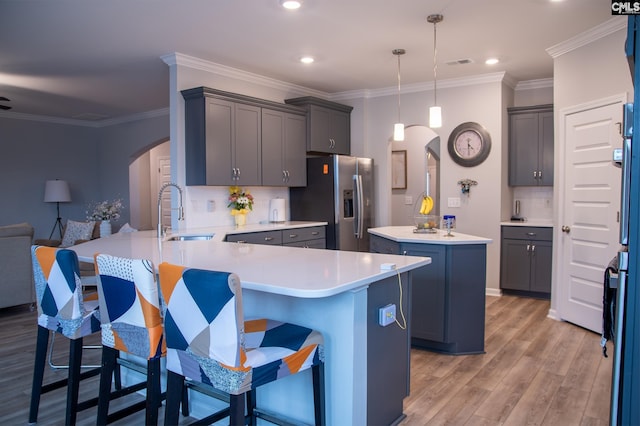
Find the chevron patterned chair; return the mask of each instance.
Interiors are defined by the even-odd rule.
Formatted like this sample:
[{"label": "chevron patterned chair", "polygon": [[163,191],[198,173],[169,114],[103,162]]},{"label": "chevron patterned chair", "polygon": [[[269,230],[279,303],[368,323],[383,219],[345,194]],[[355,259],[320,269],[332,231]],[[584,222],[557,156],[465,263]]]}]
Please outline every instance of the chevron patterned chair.
[{"label": "chevron patterned chair", "polygon": [[[83,338],[100,331],[100,322],[97,296],[94,292],[92,299],[83,295],[78,258],[74,251],[34,245],[31,249],[38,315],[38,328],[29,418],[29,423],[36,423],[37,419],[41,394],[67,386],[67,396],[65,425],[74,425],[78,412],[97,404],[97,398],[78,403],[79,386],[82,379],[99,375],[100,367],[81,372]],[[50,331],[68,338],[70,342],[68,378],[56,381],[43,386],[45,365]]]},{"label": "chevron patterned chair", "polygon": [[[258,417],[274,422],[270,415],[266,415],[256,408],[256,389],[260,386],[312,368],[315,424],[324,424],[324,367],[323,336],[318,332],[301,326],[264,319],[245,321],[243,315],[241,283],[239,277],[233,273],[202,270],[174,265],[164,262],[159,267],[161,291],[166,304],[165,329],[167,344],[167,399],[165,411],[165,426],[178,424],[179,406],[185,380],[214,388],[229,395],[230,408],[209,416],[206,421],[210,423],[230,415],[230,425],[256,424]],[[245,402],[248,411],[245,419]]]},{"label": "chevron patterned chair", "polygon": [[[102,369],[100,383],[97,424],[102,425],[118,420],[132,413],[146,409],[145,425],[156,425],[158,421],[158,410],[165,395],[161,392],[160,373],[160,361],[166,352],[163,334],[163,325],[161,313],[159,292],[153,263],[149,260],[124,258],[98,253],[95,258],[96,273],[99,277],[98,282],[98,289],[102,327]],[[113,377],[119,364],[147,375],[147,380],[114,391],[111,390]],[[142,389],[146,390],[146,399],[110,414],[108,413],[110,400],[128,395]],[[120,353],[130,354],[146,360],[146,367],[130,358],[124,359],[120,357]]]}]

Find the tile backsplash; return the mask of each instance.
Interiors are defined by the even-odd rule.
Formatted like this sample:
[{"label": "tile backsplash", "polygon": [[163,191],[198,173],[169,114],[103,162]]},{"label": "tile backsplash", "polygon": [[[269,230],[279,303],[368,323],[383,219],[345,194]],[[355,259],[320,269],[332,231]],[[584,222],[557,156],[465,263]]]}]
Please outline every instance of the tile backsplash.
[{"label": "tile backsplash", "polygon": [[513,190],[513,200],[512,205],[514,205],[516,200],[520,200],[521,215],[529,220],[553,220],[553,187],[515,187]]}]

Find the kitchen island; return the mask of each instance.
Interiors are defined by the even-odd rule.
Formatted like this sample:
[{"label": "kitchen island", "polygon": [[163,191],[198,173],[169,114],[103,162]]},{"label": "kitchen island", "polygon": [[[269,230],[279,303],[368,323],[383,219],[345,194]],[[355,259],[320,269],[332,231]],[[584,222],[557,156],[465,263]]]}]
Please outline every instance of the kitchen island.
[{"label": "kitchen island", "polygon": [[[344,425],[391,424],[402,417],[402,401],[409,391],[409,338],[407,332],[394,324],[384,327],[378,326],[378,308],[390,304],[401,304],[408,312],[411,271],[429,264],[430,258],[328,250],[322,250],[223,242],[215,234],[217,228],[202,228],[197,230],[182,230],[179,235],[213,235],[211,240],[171,241],[173,235],[158,239],[155,231],[143,231],[125,234],[116,234],[71,247],[82,261],[92,261],[95,253],[106,253],[122,257],[151,259],[156,266],[163,261],[196,268],[236,272],[242,281],[245,318],[266,317],[314,328],[324,334],[325,341],[325,360],[327,425]],[[268,385],[259,390],[258,406],[283,414],[299,422],[313,423],[313,403],[310,374],[303,373]],[[396,384],[393,388],[378,387],[379,382]],[[396,269],[381,269],[382,264],[393,264]],[[399,284],[404,290],[404,298],[400,299]],[[198,407],[194,400],[193,411],[197,417]],[[373,353],[373,347],[387,349]]]},{"label": "kitchen island", "polygon": [[413,226],[390,226],[368,229],[371,235],[370,250],[377,253],[399,254],[410,256],[423,256],[431,258],[432,264],[427,268],[419,268],[412,273],[411,324],[411,342],[413,346],[450,354],[475,354],[484,352],[485,299],[486,285],[486,246],[492,239],[458,233],[454,229],[451,236],[447,236],[446,231],[436,230],[432,233],[415,233]]}]

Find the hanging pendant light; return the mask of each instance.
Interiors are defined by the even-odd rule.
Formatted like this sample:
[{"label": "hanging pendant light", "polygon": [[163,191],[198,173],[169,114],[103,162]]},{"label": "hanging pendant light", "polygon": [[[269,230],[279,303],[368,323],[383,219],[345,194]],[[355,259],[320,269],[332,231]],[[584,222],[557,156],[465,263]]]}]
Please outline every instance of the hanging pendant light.
[{"label": "hanging pendant light", "polygon": [[393,141],[404,141],[404,125],[401,121],[400,116],[400,107],[401,85],[400,58],[400,56],[405,54],[407,52],[403,49],[395,49],[391,52],[397,56],[397,63],[398,61],[397,70],[398,92],[398,121],[394,124]]},{"label": "hanging pendant light", "polygon": [[433,23],[434,33],[433,56],[433,60],[434,66],[433,70],[434,76],[434,105],[429,108],[429,128],[438,128],[442,127],[442,112],[440,107],[437,102],[437,37],[436,24],[441,22],[443,19],[443,15],[439,14],[432,14],[427,17],[428,23]]}]

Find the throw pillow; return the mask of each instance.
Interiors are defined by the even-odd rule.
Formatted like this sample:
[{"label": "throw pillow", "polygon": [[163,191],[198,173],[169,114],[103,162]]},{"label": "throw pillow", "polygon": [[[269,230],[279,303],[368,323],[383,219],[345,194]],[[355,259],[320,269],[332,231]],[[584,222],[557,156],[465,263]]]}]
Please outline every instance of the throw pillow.
[{"label": "throw pillow", "polygon": [[68,220],[66,226],[65,231],[62,242],[60,247],[69,247],[75,244],[76,241],[81,240],[90,240],[92,235],[95,224],[95,222],[77,222],[72,220]]}]

